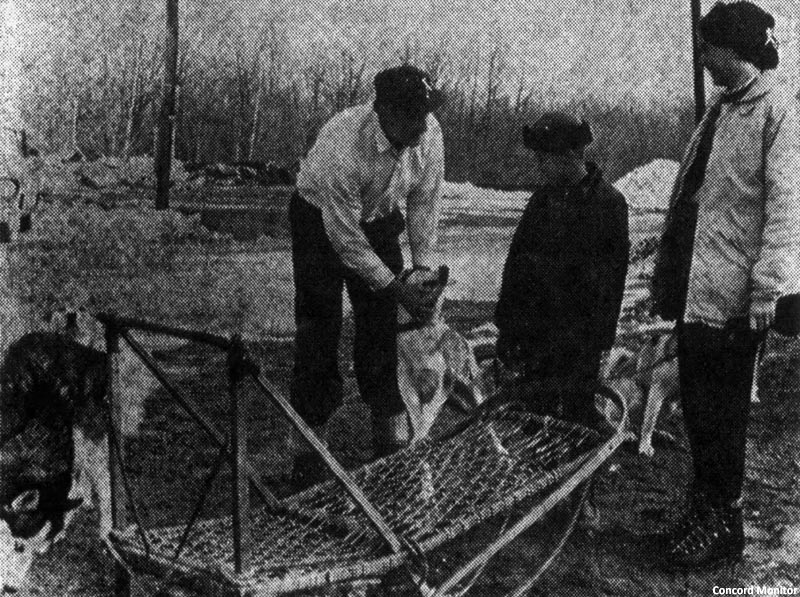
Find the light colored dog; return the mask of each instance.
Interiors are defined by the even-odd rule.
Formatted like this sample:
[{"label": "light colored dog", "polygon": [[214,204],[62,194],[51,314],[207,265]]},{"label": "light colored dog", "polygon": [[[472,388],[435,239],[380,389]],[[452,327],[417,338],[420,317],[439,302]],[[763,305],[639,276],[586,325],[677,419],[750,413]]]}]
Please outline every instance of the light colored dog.
[{"label": "light colored dog", "polygon": [[[401,308],[400,321],[401,331],[398,335],[398,384],[409,418],[412,435],[412,443],[419,441],[427,436],[441,409],[448,400],[452,400],[464,410],[468,410],[483,402],[485,397],[480,381],[481,371],[476,361],[473,344],[446,324],[441,313],[444,297],[443,291],[437,301],[433,317],[426,324],[405,329],[412,320]],[[414,271],[407,279],[408,283],[437,283],[439,273]]]},{"label": "light colored dog", "polygon": [[[11,593],[23,586],[35,555],[46,551],[62,537],[78,508],[94,505],[99,513],[99,532],[103,539],[111,528],[111,495],[109,470],[106,355],[98,346],[102,337],[102,327],[89,314],[65,310],[50,319],[51,331],[28,333],[9,346],[0,369],[0,588]],[[122,422],[123,435],[135,435],[142,417],[144,402],[157,383],[132,352],[121,343],[120,359]]]},{"label": "light colored dog", "polygon": [[[670,328],[657,326],[650,329],[639,330],[646,336],[637,354],[625,348],[616,347],[612,350],[602,373],[605,383],[614,389],[627,400],[629,417],[633,425],[639,424],[639,453],[652,456],[654,452],[652,440],[658,418],[663,406],[667,404],[674,413],[679,395],[679,385],[677,351],[677,338]],[[612,424],[616,425],[621,415],[615,405],[609,402],[599,405],[601,411]]]}]

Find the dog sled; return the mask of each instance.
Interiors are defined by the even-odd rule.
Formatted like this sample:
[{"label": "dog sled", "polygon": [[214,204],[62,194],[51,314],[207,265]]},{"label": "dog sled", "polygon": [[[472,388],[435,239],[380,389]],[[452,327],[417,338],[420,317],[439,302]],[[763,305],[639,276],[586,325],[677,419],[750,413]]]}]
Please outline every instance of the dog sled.
[{"label": "dog sled", "polygon": [[[514,404],[485,402],[443,435],[426,438],[390,456],[347,472],[320,442],[277,389],[257,370],[238,337],[229,338],[108,315],[98,316],[106,328],[110,380],[109,405],[113,527],[107,543],[118,564],[117,595],[128,593],[132,574],[150,574],[167,584],[191,588],[202,594],[268,596],[373,582],[395,569],[404,569],[423,596],[435,597],[462,594],[491,558],[590,480],[592,476],[624,442],[632,439],[624,417],[611,437],[601,437],[597,432],[553,418],[537,416]],[[209,480],[227,463],[231,472],[232,500],[229,514],[203,518],[203,494],[184,524],[144,528],[138,515],[126,474],[118,424],[122,414],[113,398],[119,385],[115,362],[120,340],[126,342],[168,391],[207,434],[218,450]],[[324,461],[334,478],[288,498],[278,499],[263,483],[255,465],[246,457],[247,429],[239,386],[246,380],[256,386],[262,399],[271,402]],[[130,331],[164,334],[209,345],[226,352],[230,409],[224,433],[173,385],[154,359],[134,338]],[[499,514],[507,517],[497,536],[476,555],[443,573],[426,566],[429,555]],[[544,567],[513,594],[522,595]]]}]

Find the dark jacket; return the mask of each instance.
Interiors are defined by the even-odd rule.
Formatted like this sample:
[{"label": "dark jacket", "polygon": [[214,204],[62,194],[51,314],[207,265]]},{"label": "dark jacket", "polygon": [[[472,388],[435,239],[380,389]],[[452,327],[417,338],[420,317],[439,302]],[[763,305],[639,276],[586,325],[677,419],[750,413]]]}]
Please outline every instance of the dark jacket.
[{"label": "dark jacket", "polygon": [[605,350],[613,344],[625,286],[629,248],[627,204],[622,194],[604,180],[595,164],[587,163],[588,174],[578,185],[567,187],[542,187],[532,195],[514,235],[504,269],[501,289],[494,319],[502,335],[511,338],[527,352],[547,347],[549,343],[564,340],[588,343]]}]

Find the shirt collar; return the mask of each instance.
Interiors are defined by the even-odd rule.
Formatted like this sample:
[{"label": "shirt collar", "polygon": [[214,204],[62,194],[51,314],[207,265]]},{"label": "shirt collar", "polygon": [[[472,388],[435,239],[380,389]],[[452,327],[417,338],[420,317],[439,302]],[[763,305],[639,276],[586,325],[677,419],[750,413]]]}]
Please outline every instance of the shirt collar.
[{"label": "shirt collar", "polygon": [[375,144],[375,148],[379,154],[387,153],[396,158],[401,154],[398,152],[387,138],[379,122],[377,113],[373,110],[370,111],[370,123],[374,132]]}]

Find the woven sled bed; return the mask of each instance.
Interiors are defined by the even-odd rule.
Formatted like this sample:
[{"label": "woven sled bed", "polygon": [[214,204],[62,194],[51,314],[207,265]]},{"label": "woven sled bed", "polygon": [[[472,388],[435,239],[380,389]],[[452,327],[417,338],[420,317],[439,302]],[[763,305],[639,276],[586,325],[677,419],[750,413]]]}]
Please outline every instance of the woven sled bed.
[{"label": "woven sled bed", "polygon": [[[143,531],[134,529],[112,535],[112,542],[128,564],[140,570],[198,581],[208,581],[242,595],[275,595],[342,582],[377,577],[405,563],[408,558],[431,551],[482,522],[531,497],[540,505],[570,478],[575,486],[590,476],[620,444],[612,440],[602,442],[597,433],[558,420],[536,416],[509,405],[474,420],[456,434],[440,439],[430,439],[351,473],[354,481],[409,549],[394,554],[345,490],[333,480],[286,500],[282,514],[256,507],[251,511],[252,565],[235,575],[232,559],[232,517],[198,521],[177,558],[173,558],[185,529],[180,526]],[[146,533],[148,549],[141,534]]]},{"label": "woven sled bed", "polygon": [[[610,439],[574,424],[530,413],[516,402],[480,405],[445,435],[424,440],[355,471],[345,471],[272,383],[262,376],[238,337],[229,338],[101,313],[98,318],[106,327],[111,391],[109,395],[113,524],[108,543],[120,566],[117,594],[127,594],[132,573],[149,573],[160,577],[162,582],[190,586],[205,595],[278,595],[339,584],[373,580],[402,565],[423,596],[447,596],[515,538],[591,477],[628,437],[625,415]],[[119,405],[114,399],[120,379],[116,362],[120,338],[128,344],[169,393],[202,428],[219,450],[218,466],[227,461],[232,471],[233,505],[228,515],[201,519],[205,495],[202,491],[188,523],[156,528],[144,528],[133,504],[119,437]],[[282,501],[274,496],[246,456],[247,424],[237,387],[248,378],[297,430],[324,461],[334,478]],[[206,343],[227,352],[230,410],[227,437],[186,397],[181,395],[149,353],[128,333],[133,329]],[[425,555],[493,517],[515,510],[517,521],[464,566],[430,588]],[[250,486],[262,500],[250,502]],[[123,524],[129,511],[135,524]],[[209,481],[220,471],[215,465]]]}]

